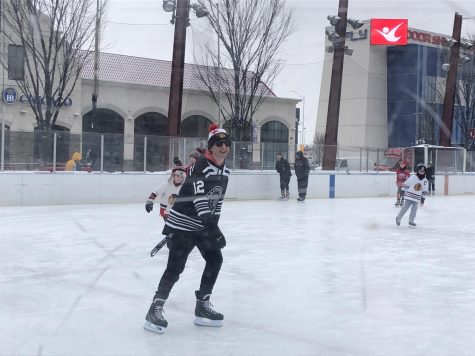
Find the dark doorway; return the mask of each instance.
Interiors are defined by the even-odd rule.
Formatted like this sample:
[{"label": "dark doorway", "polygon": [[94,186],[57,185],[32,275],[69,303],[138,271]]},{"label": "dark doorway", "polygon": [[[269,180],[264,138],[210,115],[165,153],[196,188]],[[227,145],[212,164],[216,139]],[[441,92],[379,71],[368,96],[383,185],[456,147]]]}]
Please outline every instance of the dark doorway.
[{"label": "dark doorway", "polygon": [[85,153],[83,159],[87,163],[91,165],[91,169],[95,171],[100,170],[101,158],[101,135],[104,135],[104,151],[103,170],[108,171],[123,171],[124,131],[124,120],[121,115],[114,111],[109,109],[100,108],[94,113],[91,111],[83,116],[83,150]]},{"label": "dark doorway", "polygon": [[146,137],[146,171],[159,171],[166,170],[168,166],[167,158],[168,152],[167,121],[167,117],[157,112],[148,112],[141,115],[135,119],[134,132],[134,169],[138,171],[144,170],[145,140]]}]

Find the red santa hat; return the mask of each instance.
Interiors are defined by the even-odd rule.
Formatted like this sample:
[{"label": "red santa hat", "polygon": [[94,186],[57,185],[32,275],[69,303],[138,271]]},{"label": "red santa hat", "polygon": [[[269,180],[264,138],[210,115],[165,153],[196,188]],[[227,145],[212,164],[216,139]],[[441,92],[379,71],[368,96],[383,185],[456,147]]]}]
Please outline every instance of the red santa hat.
[{"label": "red santa hat", "polygon": [[216,141],[223,140],[230,140],[228,133],[222,128],[218,128],[220,127],[216,124],[209,125],[208,148],[209,149],[213,146]]}]

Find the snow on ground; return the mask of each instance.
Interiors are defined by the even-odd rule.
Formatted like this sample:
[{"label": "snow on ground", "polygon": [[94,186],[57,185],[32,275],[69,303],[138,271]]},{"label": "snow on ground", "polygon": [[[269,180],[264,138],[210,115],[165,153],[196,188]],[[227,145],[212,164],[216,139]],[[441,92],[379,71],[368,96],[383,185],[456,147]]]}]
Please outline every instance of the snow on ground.
[{"label": "snow on ground", "polygon": [[204,262],[196,249],[190,256],[187,267],[173,290],[165,308],[169,326],[165,335],[158,335],[142,330],[143,321],[166,263],[166,248],[152,258],[147,254],[160,239],[162,223],[156,210],[147,215],[142,204],[23,207],[0,208],[0,355],[367,355],[475,355],[475,282],[475,223],[473,218],[475,200],[472,196],[436,197],[428,199],[426,206],[419,210],[416,230],[407,226],[408,212],[399,228],[394,221],[397,211],[392,198],[344,199],[325,199],[309,200],[302,204],[292,201],[225,201],[220,225],[229,243],[223,251],[225,260],[212,297],[214,307],[225,315],[225,327],[217,329],[194,326],[194,291],[198,286]]}]

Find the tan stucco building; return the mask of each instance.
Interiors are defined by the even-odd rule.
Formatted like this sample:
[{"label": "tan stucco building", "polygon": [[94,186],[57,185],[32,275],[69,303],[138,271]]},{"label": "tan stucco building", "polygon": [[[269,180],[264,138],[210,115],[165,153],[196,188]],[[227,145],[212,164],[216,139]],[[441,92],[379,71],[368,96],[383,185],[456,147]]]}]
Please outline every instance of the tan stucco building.
[{"label": "tan stucco building", "polygon": [[[68,135],[69,151],[68,156],[75,150],[81,151],[84,157],[88,140],[86,136],[94,134],[115,135],[123,135],[114,141],[114,153],[116,157],[116,164],[114,170],[139,170],[143,168],[137,161],[143,160],[143,136],[161,136],[165,141],[171,70],[171,62],[161,60],[106,53],[101,53],[99,57],[99,82],[98,117],[90,119],[92,104],[91,100],[94,84],[92,60],[88,61],[83,69],[79,80],[67,106],[62,107],[55,127]],[[268,169],[273,166],[276,151],[282,151],[293,158],[295,151],[295,116],[297,99],[279,98],[272,93],[266,97],[253,119],[253,138],[252,147],[247,147],[253,167],[262,167],[264,158]],[[3,115],[7,129],[7,162],[12,164],[33,161],[35,140],[33,133],[37,124],[27,99],[20,91],[15,81],[8,80],[6,69],[4,75],[4,97],[2,103]],[[185,64],[182,115],[182,136],[204,136],[203,129],[205,123],[218,122],[218,106],[201,91],[202,86],[194,72],[194,65]],[[89,138],[89,142],[94,141],[95,150],[100,150],[99,138]],[[273,144],[270,130],[277,131],[277,139]],[[107,122],[109,118],[116,121],[112,130]],[[155,145],[156,151],[166,147],[166,143]],[[286,143],[282,142],[282,131],[286,131]],[[266,132],[264,141],[260,139],[263,128]],[[169,160],[162,157],[158,160],[162,163]],[[15,101],[11,98],[14,90]],[[68,157],[58,158],[59,162]],[[188,145],[187,150],[194,149]]]}]

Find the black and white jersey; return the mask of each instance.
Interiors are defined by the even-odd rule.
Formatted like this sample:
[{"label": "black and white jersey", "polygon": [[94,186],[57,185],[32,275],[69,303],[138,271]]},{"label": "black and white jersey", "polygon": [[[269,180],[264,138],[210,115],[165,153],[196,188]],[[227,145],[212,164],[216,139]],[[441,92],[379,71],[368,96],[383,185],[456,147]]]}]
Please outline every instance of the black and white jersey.
[{"label": "black and white jersey", "polygon": [[230,172],[224,163],[220,166],[216,165],[209,155],[202,155],[196,163],[190,167],[190,171],[170,212],[165,228],[186,231],[198,231],[203,230],[210,225],[217,226],[220,217],[221,209],[229,178]]},{"label": "black and white jersey", "polygon": [[410,200],[416,202],[420,202],[422,197],[425,198],[428,193],[428,180],[425,178],[421,179],[416,175],[412,175],[405,181],[402,190],[405,191],[405,196],[404,194],[405,199]]}]

